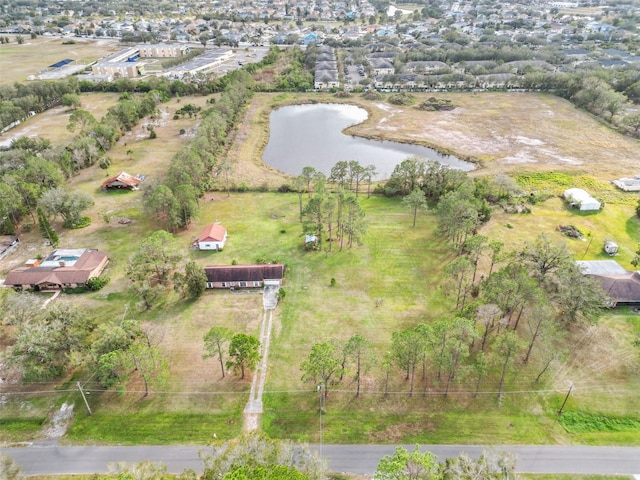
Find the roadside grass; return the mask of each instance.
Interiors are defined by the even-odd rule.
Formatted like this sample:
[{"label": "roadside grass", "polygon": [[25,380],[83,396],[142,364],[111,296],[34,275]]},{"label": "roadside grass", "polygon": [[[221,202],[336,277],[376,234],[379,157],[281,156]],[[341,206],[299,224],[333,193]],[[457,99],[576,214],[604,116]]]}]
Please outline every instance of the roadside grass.
[{"label": "roadside grass", "polygon": [[219,438],[236,438],[240,433],[242,428],[241,413],[243,405],[237,405],[233,408],[228,408],[222,413],[218,412],[194,413],[181,412],[173,413],[154,410],[133,412],[126,414],[121,413],[101,414],[89,419],[82,418],[82,414],[76,416],[76,421],[66,434],[66,441],[73,442],[121,445],[159,445],[182,444],[207,444],[214,440],[214,433]]},{"label": "roadside grass", "polygon": [[17,43],[14,36],[9,36],[11,43],[0,46],[0,84],[11,84],[24,81],[31,75],[36,75],[58,61],[69,58],[74,60],[74,64],[88,64],[114,52],[118,51],[121,47],[117,41],[102,39],[102,40],[74,39],[75,43],[66,45],[62,42],[70,40],[68,38],[52,37],[40,37],[33,39],[23,36],[25,42],[21,45]]},{"label": "roadside grass", "polygon": [[553,417],[522,409],[518,402],[537,403],[536,395],[520,394],[500,403],[489,398],[472,399],[470,395],[453,400],[431,395],[424,397],[419,391],[411,398],[404,392],[395,391],[386,396],[379,394],[364,394],[358,399],[354,398],[353,392],[331,391],[320,417],[319,398],[314,388],[305,393],[269,393],[265,398],[265,412],[262,426],[270,436],[277,438],[292,438],[311,443],[325,442],[339,444],[361,443],[384,444],[550,444],[566,437]]}]

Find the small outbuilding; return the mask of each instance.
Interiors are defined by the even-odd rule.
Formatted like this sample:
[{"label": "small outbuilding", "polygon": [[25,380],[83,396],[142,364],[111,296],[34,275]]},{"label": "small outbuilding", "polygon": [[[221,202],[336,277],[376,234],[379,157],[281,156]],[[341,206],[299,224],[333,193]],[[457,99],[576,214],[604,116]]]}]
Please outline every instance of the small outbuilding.
[{"label": "small outbuilding", "polygon": [[596,211],[601,209],[601,203],[584,190],[577,188],[571,188],[564,191],[564,199],[573,207],[577,208],[582,211]]},{"label": "small outbuilding", "polygon": [[214,223],[206,227],[196,241],[197,248],[200,250],[215,250],[219,251],[223,249],[227,238],[227,231],[225,227],[218,223]]},{"label": "small outbuilding", "polygon": [[612,256],[617,254],[619,249],[619,247],[617,243],[613,241],[609,240],[604,242],[603,250],[608,254]]},{"label": "small outbuilding", "polygon": [[141,183],[141,179],[135,176],[129,174],[124,171],[113,177],[106,179],[102,184],[102,188],[106,190],[116,189],[120,189],[137,190],[140,183]]}]

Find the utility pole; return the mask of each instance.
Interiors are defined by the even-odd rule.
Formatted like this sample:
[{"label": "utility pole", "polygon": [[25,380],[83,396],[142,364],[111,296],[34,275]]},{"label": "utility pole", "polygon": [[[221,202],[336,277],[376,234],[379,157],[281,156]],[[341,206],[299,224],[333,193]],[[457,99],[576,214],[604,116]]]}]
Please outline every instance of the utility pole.
[{"label": "utility pole", "polygon": [[92,415],[92,412],[87,400],[85,394],[79,381],[77,382],[77,386],[83,398],[85,404],[88,411],[89,415]]},{"label": "utility pole", "polygon": [[570,384],[569,389],[561,406],[557,413],[560,417],[562,415],[563,411],[564,408],[568,399],[573,388],[573,384],[571,381]]},{"label": "utility pole", "polygon": [[323,421],[322,416],[324,405],[324,394],[323,390],[324,386],[322,382],[317,386],[317,390],[319,395],[319,417],[320,439],[320,455],[322,458],[323,452]]}]

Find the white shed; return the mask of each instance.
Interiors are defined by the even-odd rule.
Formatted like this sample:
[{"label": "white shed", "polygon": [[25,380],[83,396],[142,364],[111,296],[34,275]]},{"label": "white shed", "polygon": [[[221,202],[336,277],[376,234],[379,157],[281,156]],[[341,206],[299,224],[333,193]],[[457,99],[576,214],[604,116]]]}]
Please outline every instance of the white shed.
[{"label": "white shed", "polygon": [[227,237],[227,229],[220,224],[216,223],[206,227],[196,241],[199,249],[202,250],[223,250]]},{"label": "white shed", "polygon": [[564,191],[564,199],[571,204],[570,205],[577,208],[582,211],[589,211],[600,210],[601,206],[601,203],[586,192],[585,190],[577,188],[571,188]]},{"label": "white shed", "polygon": [[613,256],[617,254],[619,248],[616,242],[610,240],[606,240],[604,244],[603,248],[606,253]]}]

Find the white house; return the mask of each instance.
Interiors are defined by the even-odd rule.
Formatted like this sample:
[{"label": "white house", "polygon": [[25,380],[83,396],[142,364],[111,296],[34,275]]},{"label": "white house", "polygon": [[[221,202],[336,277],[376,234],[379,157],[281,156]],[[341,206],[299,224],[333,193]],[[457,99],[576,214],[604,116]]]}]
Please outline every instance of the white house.
[{"label": "white house", "polygon": [[200,250],[223,250],[227,237],[227,231],[225,227],[217,223],[215,223],[206,227],[196,241],[197,245]]},{"label": "white house", "polygon": [[600,210],[601,206],[601,203],[590,195],[584,190],[577,188],[572,188],[565,190],[564,195],[565,200],[570,203],[570,205],[575,207],[582,211],[589,211]]}]

